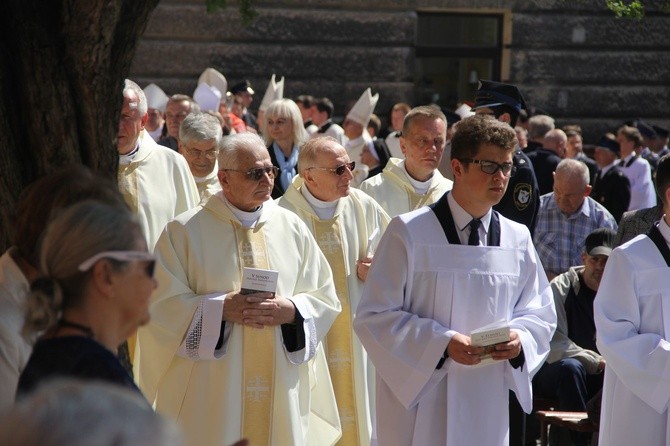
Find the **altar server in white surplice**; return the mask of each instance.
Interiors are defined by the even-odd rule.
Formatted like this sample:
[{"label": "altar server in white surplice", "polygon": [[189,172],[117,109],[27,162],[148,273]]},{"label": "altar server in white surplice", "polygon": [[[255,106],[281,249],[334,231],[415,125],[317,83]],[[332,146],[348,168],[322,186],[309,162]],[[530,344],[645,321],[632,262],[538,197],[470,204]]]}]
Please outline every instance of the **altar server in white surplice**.
[{"label": "altar server in white surplice", "polygon": [[[245,436],[254,445],[331,445],[340,437],[340,424],[322,342],[341,308],[335,292],[330,268],[308,228],[295,214],[280,207],[270,198],[277,170],[272,164],[263,142],[257,135],[245,133],[224,137],[218,160],[218,175],[223,190],[198,207],[179,216],[168,224],[156,247],[158,288],[151,301],[152,323],[139,333],[140,359],[138,374],[141,389],[158,411],[175,418],[184,429],[188,445],[227,445]],[[240,294],[243,266],[278,271],[276,293]]]},{"label": "altar server in white surplice", "polygon": [[299,159],[299,175],[279,201],[279,205],[294,212],[306,223],[327,258],[332,270],[337,294],[343,310],[336,320],[326,338],[325,347],[341,420],[343,435],[339,445],[369,445],[371,436],[371,424],[374,414],[374,370],[360,342],[352,331],[352,320],[361,295],[364,282],[372,259],[369,255],[376,245],[378,238],[369,241],[376,231],[379,238],[388,224],[389,218],[380,206],[368,195],[351,187],[355,167],[343,146],[332,137],[320,137],[309,141],[301,147]]},{"label": "altar server in white surplice", "polygon": [[596,327],[598,349],[606,361],[600,423],[599,444],[610,446],[647,445],[666,445],[670,444],[670,341],[670,228],[670,156],[666,155],[659,162],[656,174],[656,188],[663,204],[664,215],[646,235],[640,235],[616,249],[610,255],[594,304],[594,316]]},{"label": "altar server in white surplice", "polygon": [[196,183],[201,203],[222,189],[217,176],[218,172],[216,158],[219,152],[219,147],[222,137],[222,128],[217,118],[207,113],[189,113],[180,126],[179,152],[186,160]]},{"label": "altar server in white surplice", "polygon": [[[556,326],[556,318],[551,289],[536,254],[528,229],[498,214],[492,208],[503,196],[513,168],[512,159],[516,138],[512,128],[487,116],[474,116],[458,122],[452,141],[452,169],[455,177],[453,189],[434,204],[393,219],[383,237],[372,264],[353,325],[376,369],[376,432],[379,445],[503,446],[509,443],[508,401],[509,390],[513,390],[526,413],[532,410],[531,379],[549,353],[549,343]],[[494,363],[480,364],[484,348],[471,346],[470,331],[501,320],[510,326],[510,341],[496,344],[492,352]]]},{"label": "altar server in white surplice", "polygon": [[405,117],[400,143],[405,159],[390,158],[386,167],[381,174],[371,177],[361,184],[360,189],[374,198],[391,217],[414,210],[437,201],[444,193],[452,188],[452,181],[447,179],[437,170],[446,144],[447,122],[445,115],[435,106],[421,106],[411,110]]},{"label": "altar server in white surplice", "polygon": [[123,102],[117,138],[117,148],[119,155],[118,182],[119,189],[131,210],[137,215],[149,248],[152,250],[160,234],[169,220],[197,205],[199,201],[198,191],[188,165],[181,155],[156,143],[144,129],[148,118],[146,96],[136,83],[126,79],[123,91]]}]

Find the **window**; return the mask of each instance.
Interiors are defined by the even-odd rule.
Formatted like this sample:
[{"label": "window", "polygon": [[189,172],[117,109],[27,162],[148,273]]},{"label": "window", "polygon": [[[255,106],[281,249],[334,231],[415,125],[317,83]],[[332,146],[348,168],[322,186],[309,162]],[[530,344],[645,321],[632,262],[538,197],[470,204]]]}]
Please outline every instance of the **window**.
[{"label": "window", "polygon": [[505,28],[509,15],[504,12],[497,13],[455,12],[423,12],[419,11],[417,24],[415,84],[417,88],[417,99],[422,103],[434,102],[451,109],[455,108],[457,103],[467,100],[473,100],[478,86],[478,79],[500,80],[508,74],[502,72],[507,61],[503,60],[508,32]]}]

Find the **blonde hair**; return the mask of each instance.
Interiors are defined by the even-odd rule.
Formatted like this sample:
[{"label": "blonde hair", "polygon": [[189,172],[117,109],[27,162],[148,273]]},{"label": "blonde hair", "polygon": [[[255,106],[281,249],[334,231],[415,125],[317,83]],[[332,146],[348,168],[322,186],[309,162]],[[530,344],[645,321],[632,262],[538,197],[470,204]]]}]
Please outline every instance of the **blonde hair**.
[{"label": "blonde hair", "polygon": [[291,133],[294,146],[299,146],[308,139],[309,136],[304,127],[301,113],[296,103],[290,99],[279,99],[271,103],[264,113],[263,134],[266,144],[272,144],[273,140],[269,132],[267,124],[268,119],[273,118],[285,118],[291,120],[292,129]]},{"label": "blonde hair", "polygon": [[[78,268],[82,262],[100,252],[114,250],[134,250],[138,239],[142,233],[135,217],[127,210],[90,200],[86,200],[67,208],[52,221],[45,232],[40,252],[40,272],[42,276],[33,282],[27,302],[27,308],[23,335],[30,336],[50,328],[56,323],[62,310],[78,306],[84,297],[84,292],[89,280],[90,272],[81,272]],[[109,262],[117,268],[121,268],[120,262]]]}]

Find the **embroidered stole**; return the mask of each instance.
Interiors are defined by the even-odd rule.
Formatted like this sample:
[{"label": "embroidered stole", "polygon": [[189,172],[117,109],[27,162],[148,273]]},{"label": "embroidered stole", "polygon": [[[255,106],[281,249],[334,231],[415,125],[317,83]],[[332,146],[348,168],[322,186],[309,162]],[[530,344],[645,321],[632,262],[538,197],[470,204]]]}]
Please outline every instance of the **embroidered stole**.
[{"label": "embroidered stole", "polygon": [[358,419],[355,402],[356,394],[352,363],[353,359],[352,344],[352,312],[348,287],[342,237],[339,225],[335,219],[325,220],[319,220],[313,218],[314,235],[332,270],[336,292],[343,309],[336,319],[326,337],[327,345],[327,357],[342,426],[342,437],[339,441],[338,445],[358,445]]},{"label": "embroidered stole", "polygon": [[139,198],[138,194],[136,169],[139,165],[139,163],[131,163],[127,165],[119,165],[117,173],[118,187],[126,203],[134,215],[138,215],[139,205]]},{"label": "embroidered stole", "polygon": [[[249,439],[250,444],[257,445],[266,445],[271,444],[273,396],[274,389],[275,327],[267,327],[261,330],[243,325],[243,342],[244,362],[242,382],[242,399],[243,403],[242,426],[242,437]],[[269,269],[266,240],[261,228],[244,228],[237,222],[232,222],[235,230],[237,245],[242,267]]]}]

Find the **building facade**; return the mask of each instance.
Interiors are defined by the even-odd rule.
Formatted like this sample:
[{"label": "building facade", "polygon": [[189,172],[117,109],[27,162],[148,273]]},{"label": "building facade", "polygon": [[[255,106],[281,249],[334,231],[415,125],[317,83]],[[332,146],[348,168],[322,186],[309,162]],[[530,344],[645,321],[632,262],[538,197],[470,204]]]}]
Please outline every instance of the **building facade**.
[{"label": "building facade", "polygon": [[168,93],[193,93],[199,74],[207,67],[213,67],[225,74],[230,86],[244,79],[250,80],[257,93],[252,109],[257,107],[272,74],[286,77],[284,98],[305,94],[330,97],[340,117],[368,86],[381,95],[375,113],[385,119],[392,104],[403,101],[415,105],[434,102],[452,110],[460,102],[474,99],[478,79],[492,79],[518,84],[529,105],[555,117],[559,125],[577,123],[583,126],[586,142],[595,142],[601,134],[615,128],[624,121],[638,118],[667,128],[670,123],[670,14],[662,13],[664,1],[645,1],[647,15],[642,19],[618,19],[605,6],[605,0],[406,0],[295,0],[254,2],[260,15],[246,28],[233,2],[224,10],[206,13],[204,0],[162,0],[155,9],[136,53],[130,76],[143,86],[154,81]]}]

